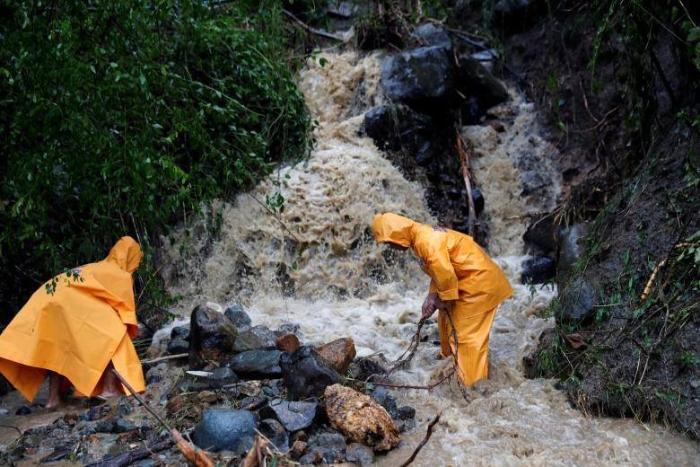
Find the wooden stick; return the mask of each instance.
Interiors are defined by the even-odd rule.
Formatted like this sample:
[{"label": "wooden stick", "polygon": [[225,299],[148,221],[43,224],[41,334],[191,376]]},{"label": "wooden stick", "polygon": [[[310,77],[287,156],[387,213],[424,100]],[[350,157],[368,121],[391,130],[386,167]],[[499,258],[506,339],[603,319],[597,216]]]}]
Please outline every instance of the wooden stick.
[{"label": "wooden stick", "polygon": [[364,384],[371,384],[379,386],[394,388],[399,389],[409,389],[426,390],[430,391],[438,386],[443,383],[456,373],[455,367],[453,367],[450,372],[444,375],[441,379],[436,382],[429,385],[408,385],[387,383],[383,382],[369,381],[362,381],[352,378],[345,378],[348,380],[360,382]]},{"label": "wooden stick", "polygon": [[282,9],[284,14],[295,22],[304,29],[310,33],[324,37],[330,39],[336,40],[341,42],[345,42],[343,38],[339,36],[320,30],[313,28],[298,18],[292,13],[287,10]]},{"label": "wooden stick", "polygon": [[182,354],[177,354],[169,355],[148,360],[144,360],[141,362],[143,365],[147,365],[157,363],[164,361],[179,359],[185,358],[189,356],[189,353],[180,353]]},{"label": "wooden stick", "polygon": [[125,453],[116,456],[112,455],[106,456],[97,462],[88,464],[87,467],[125,467],[148,457],[153,453],[167,449],[173,444],[173,439],[166,439],[155,444],[149,447],[145,447],[129,451]]},{"label": "wooden stick", "polygon": [[398,369],[403,367],[411,361],[415,354],[420,343],[420,336],[422,328],[427,320],[425,319],[421,319],[418,324],[417,330],[414,334],[408,347],[395,362],[393,366],[386,372],[385,376],[388,376]]},{"label": "wooden stick", "polygon": [[131,393],[140,404],[152,415],[156,418],[161,425],[169,431],[179,450],[188,461],[198,467],[214,467],[214,463],[206,452],[193,446],[183,438],[179,431],[173,428],[148,405],[126,380],[116,369],[112,369],[113,373],[119,380]]},{"label": "wooden stick", "polygon": [[439,413],[428,425],[426,434],[423,440],[421,441],[412,454],[405,462],[401,464],[401,467],[405,467],[409,465],[413,462],[420,451],[428,442],[433,432],[434,426],[439,422],[441,414]]},{"label": "wooden stick", "polygon": [[474,235],[475,211],[474,201],[473,201],[469,167],[469,158],[465,148],[465,144],[458,129],[455,130],[456,136],[456,147],[460,160],[461,171],[467,191],[469,211],[468,220],[469,235],[473,237]]}]

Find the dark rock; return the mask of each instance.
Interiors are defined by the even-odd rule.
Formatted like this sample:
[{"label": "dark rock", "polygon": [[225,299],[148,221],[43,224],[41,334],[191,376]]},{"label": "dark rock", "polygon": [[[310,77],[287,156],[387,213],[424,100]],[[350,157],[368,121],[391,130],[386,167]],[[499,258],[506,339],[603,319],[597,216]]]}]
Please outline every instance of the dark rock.
[{"label": "dark rock", "polygon": [[280,357],[284,353],[278,350],[252,350],[237,354],[229,361],[228,366],[239,375],[242,379],[274,379],[282,376],[282,371],[280,367]]},{"label": "dark rock", "polygon": [[274,413],[276,417],[288,431],[293,432],[309,427],[313,422],[316,416],[318,408],[318,403],[309,401],[286,401],[277,399],[270,402],[269,406]]},{"label": "dark rock", "polygon": [[225,312],[225,316],[235,325],[237,329],[242,329],[251,326],[252,322],[250,317],[242,305],[236,303],[226,308]]},{"label": "dark rock", "polygon": [[190,336],[190,328],[186,326],[176,326],[171,331],[171,340],[179,338],[189,342]]},{"label": "dark rock", "polygon": [[17,415],[22,416],[31,414],[32,411],[31,410],[27,405],[24,405],[22,406],[16,410],[15,415]]},{"label": "dark rock", "polygon": [[554,221],[554,217],[551,213],[533,221],[528,227],[523,237],[524,240],[530,248],[534,247],[539,250],[542,254],[546,255],[555,253],[557,248],[557,227]]},{"label": "dark rock", "polygon": [[187,353],[190,345],[188,341],[180,337],[170,340],[167,347],[167,352],[172,355]]},{"label": "dark rock", "polygon": [[521,282],[524,284],[540,284],[546,282],[555,276],[556,266],[554,259],[546,256],[537,256],[537,257],[525,259],[522,264]]},{"label": "dark rock", "polygon": [[474,59],[469,56],[462,56],[459,60],[459,66],[457,71],[458,81],[458,86],[464,95],[473,97],[479,109],[480,113],[484,113],[488,109],[507,100],[509,96],[505,86],[490,73],[479,61]]},{"label": "dark rock", "polygon": [[595,311],[596,299],[596,292],[592,285],[585,279],[578,277],[568,284],[560,293],[559,299],[560,301],[560,313],[556,318],[561,322],[579,322],[591,319]]},{"label": "dark rock", "polygon": [[395,421],[396,428],[397,428],[399,433],[403,433],[411,430],[415,428],[416,424],[416,423],[415,419],[411,418],[409,419],[402,420],[400,419]]},{"label": "dark rock", "polygon": [[346,457],[347,461],[356,463],[362,466],[368,466],[374,464],[374,453],[372,449],[362,444],[358,443],[352,443],[347,446],[346,453]]},{"label": "dark rock", "polygon": [[312,435],[307,444],[306,453],[300,459],[301,464],[321,463],[326,464],[343,461],[345,458],[347,445],[343,436],[336,432],[325,432]]},{"label": "dark rock", "polygon": [[260,395],[261,396],[249,396],[241,399],[240,404],[240,408],[246,410],[254,411],[259,409],[264,406],[268,402],[268,398],[264,396]]},{"label": "dark rock", "polygon": [[396,400],[392,394],[384,387],[378,387],[369,395],[376,401],[389,413],[392,418],[401,418],[397,415],[399,415],[398,408]]},{"label": "dark rock", "polygon": [[235,372],[231,368],[224,366],[225,367],[220,367],[213,370],[211,376],[207,377],[206,381],[211,388],[220,388],[226,385],[237,383],[239,379]]},{"label": "dark rock", "polygon": [[191,368],[201,368],[209,362],[222,362],[232,353],[237,334],[236,327],[225,316],[210,305],[200,305],[195,308],[191,317],[191,325],[189,356],[189,360]]},{"label": "dark rock", "polygon": [[356,351],[353,340],[350,338],[340,338],[325,344],[315,349],[322,358],[336,371],[340,374],[345,374],[350,364],[356,356]]},{"label": "dark rock", "polygon": [[557,280],[560,285],[566,284],[572,276],[575,271],[576,263],[583,257],[585,246],[583,241],[588,232],[588,228],[587,224],[576,224],[566,228],[562,228],[559,232],[558,239],[559,248],[558,250],[557,273]]},{"label": "dark rock", "polygon": [[432,23],[426,23],[417,27],[412,33],[411,37],[417,46],[440,46],[446,48],[452,48],[452,43],[451,38],[446,30]]},{"label": "dark rock", "polygon": [[272,398],[279,397],[284,390],[283,380],[279,379],[277,380],[271,380],[266,383],[262,386],[262,391],[265,396]]},{"label": "dark rock", "polygon": [[277,349],[290,354],[295,352],[301,346],[300,342],[298,338],[295,334],[284,334],[276,338],[276,345]]},{"label": "dark rock", "polygon": [[416,412],[415,408],[414,408],[410,406],[403,406],[399,408],[398,407],[397,414],[396,418],[397,418],[401,420],[407,420],[415,418]]},{"label": "dark rock", "polygon": [[381,73],[381,84],[388,98],[394,102],[406,104],[417,110],[440,112],[444,112],[444,105],[448,104],[454,93],[454,68],[451,55],[444,47],[437,46],[419,48],[401,53],[389,58],[383,63]]},{"label": "dark rock", "polygon": [[234,344],[234,352],[241,352],[259,349],[276,349],[276,338],[274,333],[270,329],[265,326],[260,325],[239,332],[239,333]]},{"label": "dark rock", "polygon": [[95,421],[100,419],[106,416],[110,411],[110,407],[106,403],[101,405],[95,406],[90,408],[83,414],[82,419],[88,421]]},{"label": "dark rock", "polygon": [[138,428],[134,423],[128,420],[122,418],[118,418],[113,422],[112,431],[114,433],[123,433],[135,430]]},{"label": "dark rock", "polygon": [[192,439],[196,445],[203,449],[214,451],[227,450],[239,455],[245,453],[252,447],[256,432],[256,418],[252,412],[244,410],[236,410],[224,408],[210,408],[204,411],[202,419],[193,432]]},{"label": "dark rock", "polygon": [[260,432],[269,439],[272,443],[281,453],[285,454],[290,451],[289,442],[289,435],[283,426],[277,420],[271,419],[266,419],[261,422],[259,428]]},{"label": "dark rock", "polygon": [[283,353],[280,359],[280,364],[285,384],[287,388],[289,397],[293,400],[304,399],[311,397],[320,397],[327,386],[337,383],[341,380],[340,375],[327,364],[312,347],[304,346],[292,354]]},{"label": "dark rock", "polygon": [[381,375],[385,374],[387,370],[379,363],[367,357],[360,357],[353,361],[349,368],[350,376],[351,378],[365,381],[373,375]]},{"label": "dark rock", "polygon": [[392,104],[375,107],[366,113],[363,121],[362,132],[373,139],[376,146],[381,150],[400,151],[414,156],[415,162],[419,165],[424,166],[440,152],[435,125],[432,118],[426,115],[417,113],[405,105]]}]

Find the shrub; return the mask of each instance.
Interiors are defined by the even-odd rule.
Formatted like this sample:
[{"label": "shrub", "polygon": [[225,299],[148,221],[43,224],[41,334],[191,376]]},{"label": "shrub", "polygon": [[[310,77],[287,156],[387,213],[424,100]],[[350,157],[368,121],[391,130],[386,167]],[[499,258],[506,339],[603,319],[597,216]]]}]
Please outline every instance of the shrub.
[{"label": "shrub", "polygon": [[228,196],[251,184],[270,171],[276,161],[303,157],[307,153],[310,122],[303,101],[286,64],[280,5],[273,1],[243,1],[220,7],[207,7],[206,3],[188,0],[136,1],[79,0],[27,1],[11,0],[0,5],[0,219],[0,309],[13,312],[37,285],[64,268],[102,258],[119,235],[138,235],[147,248],[159,232],[205,201]]}]

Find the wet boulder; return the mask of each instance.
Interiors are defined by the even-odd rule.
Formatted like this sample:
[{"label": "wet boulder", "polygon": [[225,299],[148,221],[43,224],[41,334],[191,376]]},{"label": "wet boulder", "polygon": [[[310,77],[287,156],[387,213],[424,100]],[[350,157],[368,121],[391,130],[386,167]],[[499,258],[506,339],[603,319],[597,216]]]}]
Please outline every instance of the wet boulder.
[{"label": "wet boulder", "polygon": [[398,418],[398,406],[396,400],[386,387],[379,386],[371,392],[371,397],[377,402],[389,413],[392,418]]},{"label": "wet boulder", "polygon": [[188,353],[190,344],[187,340],[178,337],[170,340],[167,346],[167,353],[174,355]]},{"label": "wet boulder", "polygon": [[225,311],[225,316],[235,325],[237,329],[241,329],[246,328],[251,326],[252,322],[250,317],[241,304],[235,303],[235,304],[228,306]]},{"label": "wet boulder", "polygon": [[328,464],[345,461],[347,445],[343,436],[336,432],[322,432],[312,435],[308,440],[304,455],[298,460],[302,464]]},{"label": "wet boulder", "polygon": [[368,357],[360,357],[352,362],[349,368],[350,376],[354,379],[366,381],[374,375],[382,375],[386,374],[387,370],[382,364]]},{"label": "wet boulder", "polygon": [[326,387],[339,382],[341,379],[340,375],[327,364],[312,347],[304,346],[292,354],[284,353],[280,359],[280,364],[285,385],[287,387],[289,398],[293,400],[304,399],[312,397],[320,397],[323,393]]},{"label": "wet boulder", "polygon": [[438,46],[418,48],[401,53],[389,58],[383,63],[381,73],[381,84],[387,97],[393,102],[405,104],[415,109],[431,113],[444,112],[444,105],[448,104],[454,95],[454,68],[451,55],[444,47]]},{"label": "wet boulder", "polygon": [[237,332],[235,326],[219,311],[214,306],[207,304],[196,307],[192,313],[190,324],[190,336],[189,359],[190,366],[194,368],[200,368],[212,362],[220,363],[232,354]]},{"label": "wet boulder", "polygon": [[342,375],[346,373],[350,364],[356,356],[356,351],[353,340],[350,338],[340,338],[325,344],[316,348],[316,350],[321,357],[336,371]]},{"label": "wet boulder", "polygon": [[521,281],[524,284],[539,284],[547,282],[555,276],[556,270],[556,263],[553,258],[546,256],[537,256],[524,260],[522,264]]},{"label": "wet boulder", "polygon": [[205,450],[218,451],[225,450],[240,455],[246,452],[252,447],[256,433],[256,417],[252,412],[244,410],[237,410],[216,407],[205,410],[203,414],[202,419],[196,427],[192,435],[192,439],[197,446]]},{"label": "wet boulder", "polygon": [[244,330],[240,330],[234,344],[234,352],[241,352],[259,349],[266,349],[268,350],[276,348],[276,338],[274,333],[270,329],[265,326],[259,325]]},{"label": "wet boulder", "polygon": [[498,80],[477,60],[469,56],[463,56],[459,59],[457,72],[458,80],[458,87],[464,95],[473,97],[480,113],[485,113],[486,110],[492,107],[508,100],[509,96],[505,86]]},{"label": "wet boulder", "polygon": [[595,312],[595,307],[597,303],[596,292],[593,286],[585,278],[577,277],[565,286],[559,295],[560,311],[556,319],[560,322],[569,322],[573,323],[586,321],[592,318]]},{"label": "wet boulder", "polygon": [[284,354],[278,350],[249,350],[251,351],[242,352],[233,356],[229,361],[227,366],[243,379],[273,379],[278,378],[283,374],[280,365],[280,356]]},{"label": "wet boulder", "polygon": [[557,248],[557,242],[558,228],[555,224],[554,215],[548,214],[534,220],[527,228],[523,238],[529,250],[533,250],[538,251],[545,255],[554,254]]},{"label": "wet boulder", "polygon": [[419,165],[426,165],[438,152],[438,143],[435,139],[436,129],[432,117],[414,111],[407,106],[398,104],[389,104],[376,107],[368,111],[365,115],[361,131],[372,139],[377,147],[382,150],[399,151],[414,155],[415,162]]},{"label": "wet boulder", "polygon": [[311,426],[317,414],[318,406],[318,402],[312,401],[287,401],[279,399],[275,399],[269,403],[269,407],[273,411],[275,416],[282,424],[286,430],[292,432],[304,429]]},{"label": "wet boulder", "polygon": [[289,440],[289,435],[283,426],[276,419],[265,419],[260,422],[259,431],[270,440],[270,441],[281,453],[285,454],[290,451]]},{"label": "wet boulder", "polygon": [[177,326],[172,328],[170,336],[171,340],[174,339],[180,338],[184,340],[189,342],[190,338],[190,328],[187,326]]},{"label": "wet boulder", "polygon": [[277,349],[287,353],[293,353],[298,350],[301,345],[298,337],[294,334],[284,334],[277,337],[276,341],[276,345]]},{"label": "wet boulder", "polygon": [[416,28],[411,35],[412,41],[418,46],[438,46],[449,49],[452,47],[452,41],[448,32],[443,28],[433,23],[424,23]]},{"label": "wet boulder", "polygon": [[399,432],[390,415],[385,409],[370,397],[345,386],[335,384],[325,389],[324,396],[326,412],[331,425],[340,431],[348,438],[355,442],[361,443],[371,447],[376,451],[385,451],[394,448],[400,441]]}]

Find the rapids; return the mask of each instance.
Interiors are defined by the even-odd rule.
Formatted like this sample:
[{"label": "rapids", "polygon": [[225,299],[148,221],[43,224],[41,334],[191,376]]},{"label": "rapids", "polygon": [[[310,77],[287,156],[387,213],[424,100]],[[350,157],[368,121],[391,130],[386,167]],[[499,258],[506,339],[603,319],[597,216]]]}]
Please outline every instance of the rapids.
[{"label": "rapids", "polygon": [[[248,306],[253,321],[273,327],[286,322],[298,323],[305,341],[319,343],[349,335],[355,340],[359,355],[380,354],[394,360],[407,346],[415,328],[428,281],[408,252],[398,259],[373,243],[367,228],[375,212],[394,211],[424,222],[435,222],[425,204],[422,185],[406,180],[369,139],[358,135],[363,112],[383,101],[378,85],[380,55],[327,52],[325,66],[311,59],[298,78],[309,109],[318,123],[314,134],[318,144],[306,161],[280,169],[248,194],[242,194],[232,203],[218,203],[207,217],[172,235],[164,252],[164,273],[171,291],[181,297],[177,310],[183,317],[200,301],[224,303],[241,300]],[[417,408],[417,427],[403,436],[403,445],[377,460],[379,465],[394,466],[404,461],[424,435],[426,423],[438,412],[443,416],[431,439],[415,461],[415,466],[473,465],[697,465],[700,453],[697,444],[658,425],[643,425],[633,420],[590,417],[573,408],[551,380],[525,379],[521,359],[534,349],[541,333],[554,322],[539,316],[557,292],[550,286],[527,286],[519,283],[520,265],[525,258],[522,238],[528,214],[551,208],[559,196],[560,182],[549,165],[557,150],[540,137],[534,107],[513,89],[510,102],[490,111],[505,127],[501,133],[486,125],[465,127],[462,132],[474,149],[473,170],[486,199],[484,215],[490,227],[490,251],[510,279],[516,293],[497,312],[490,343],[490,378],[468,392],[473,401],[467,403],[456,386],[444,384],[433,391],[405,390],[397,394],[401,402]],[[420,346],[410,368],[394,375],[396,382],[427,385],[452,363],[437,359],[436,326],[430,326],[431,339]],[[279,193],[285,198],[284,209],[274,217],[265,206],[265,200]],[[219,223],[216,235],[210,234],[210,225]]]}]

